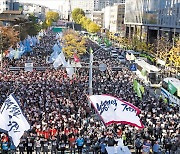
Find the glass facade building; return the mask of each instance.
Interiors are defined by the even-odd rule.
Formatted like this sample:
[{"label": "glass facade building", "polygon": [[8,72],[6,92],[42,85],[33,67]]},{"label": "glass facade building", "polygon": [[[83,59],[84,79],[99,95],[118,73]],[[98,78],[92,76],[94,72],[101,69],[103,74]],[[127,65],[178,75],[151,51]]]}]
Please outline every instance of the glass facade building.
[{"label": "glass facade building", "polygon": [[125,24],[129,24],[148,25],[154,25],[163,27],[180,28],[180,0],[126,0],[125,5],[126,3],[125,14]]}]

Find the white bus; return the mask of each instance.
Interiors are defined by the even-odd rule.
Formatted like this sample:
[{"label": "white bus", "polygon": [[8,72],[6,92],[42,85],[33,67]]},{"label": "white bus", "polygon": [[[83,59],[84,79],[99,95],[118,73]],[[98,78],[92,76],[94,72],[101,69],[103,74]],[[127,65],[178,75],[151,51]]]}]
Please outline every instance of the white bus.
[{"label": "white bus", "polygon": [[135,61],[137,69],[135,72],[138,77],[143,80],[145,84],[151,87],[161,87],[162,82],[161,78],[161,74],[160,69],[155,66],[150,64],[146,62],[142,59],[136,59]]},{"label": "white bus", "polygon": [[[178,89],[179,91],[180,89],[180,80],[179,80],[176,78],[169,77],[164,79],[163,80],[161,89],[161,93],[163,96],[164,97],[168,99],[169,103],[174,104],[180,105],[180,96],[178,96]],[[171,94],[168,88],[168,82],[170,82],[177,90],[174,94]]]}]

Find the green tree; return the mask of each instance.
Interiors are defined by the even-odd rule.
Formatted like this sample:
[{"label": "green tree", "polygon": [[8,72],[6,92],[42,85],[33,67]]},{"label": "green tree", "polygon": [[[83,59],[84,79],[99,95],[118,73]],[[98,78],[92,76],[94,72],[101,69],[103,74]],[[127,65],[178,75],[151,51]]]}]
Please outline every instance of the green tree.
[{"label": "green tree", "polygon": [[[72,18],[77,23],[80,21],[80,18],[79,18],[80,16],[79,15],[82,15],[82,17],[85,16],[85,12],[81,9],[80,8],[76,8],[72,11]],[[79,16],[79,17],[78,16]]]},{"label": "green tree", "polygon": [[47,23],[45,22],[47,21],[43,21],[42,25],[42,29],[47,29],[48,27]]},{"label": "green tree", "polygon": [[30,24],[29,22],[27,26],[27,31],[28,35],[32,36],[37,35],[40,30],[41,32],[42,27],[43,26],[39,24],[38,21],[38,17],[34,16],[36,15],[31,14],[29,17]]}]

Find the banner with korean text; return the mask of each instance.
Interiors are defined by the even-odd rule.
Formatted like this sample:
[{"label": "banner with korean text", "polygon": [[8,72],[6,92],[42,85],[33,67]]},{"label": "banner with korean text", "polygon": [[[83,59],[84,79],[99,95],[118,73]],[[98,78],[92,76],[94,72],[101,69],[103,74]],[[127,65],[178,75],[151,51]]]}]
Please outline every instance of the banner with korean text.
[{"label": "banner with korean text", "polygon": [[18,102],[13,94],[12,94],[10,95],[9,95],[3,104],[0,110],[0,129],[7,132],[10,137],[11,137],[14,144],[17,147],[20,141],[20,139],[24,133],[24,131],[26,131],[30,129],[30,126],[23,114],[19,105]]},{"label": "banner with korean text", "polygon": [[140,114],[140,110],[138,108],[131,104],[127,102],[114,97],[109,95],[91,95],[93,96],[89,96],[89,98],[92,104],[106,125],[109,125],[113,123],[118,123],[127,124],[140,128],[144,128],[143,124],[141,122],[139,116],[138,118],[138,114]]}]

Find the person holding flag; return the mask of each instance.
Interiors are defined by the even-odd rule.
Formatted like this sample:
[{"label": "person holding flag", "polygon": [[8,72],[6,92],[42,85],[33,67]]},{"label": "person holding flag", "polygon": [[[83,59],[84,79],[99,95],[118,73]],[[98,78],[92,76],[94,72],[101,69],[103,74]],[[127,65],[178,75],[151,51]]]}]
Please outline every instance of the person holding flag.
[{"label": "person holding flag", "polygon": [[89,98],[92,104],[97,112],[101,118],[105,125],[109,125],[115,123],[119,123],[126,124],[140,128],[144,128],[143,124],[141,122],[139,117],[137,116],[139,115],[141,111],[135,106],[131,104],[130,103],[119,99],[109,95],[90,95]]},{"label": "person holding flag", "polygon": [[17,100],[13,94],[10,94],[5,101],[2,106],[0,110],[0,121],[1,121],[0,125],[0,129],[1,129],[8,133],[8,135],[12,138],[13,144],[17,147],[19,145],[20,141],[20,139],[24,133],[26,131],[30,129],[30,126],[25,118],[17,101]]}]

